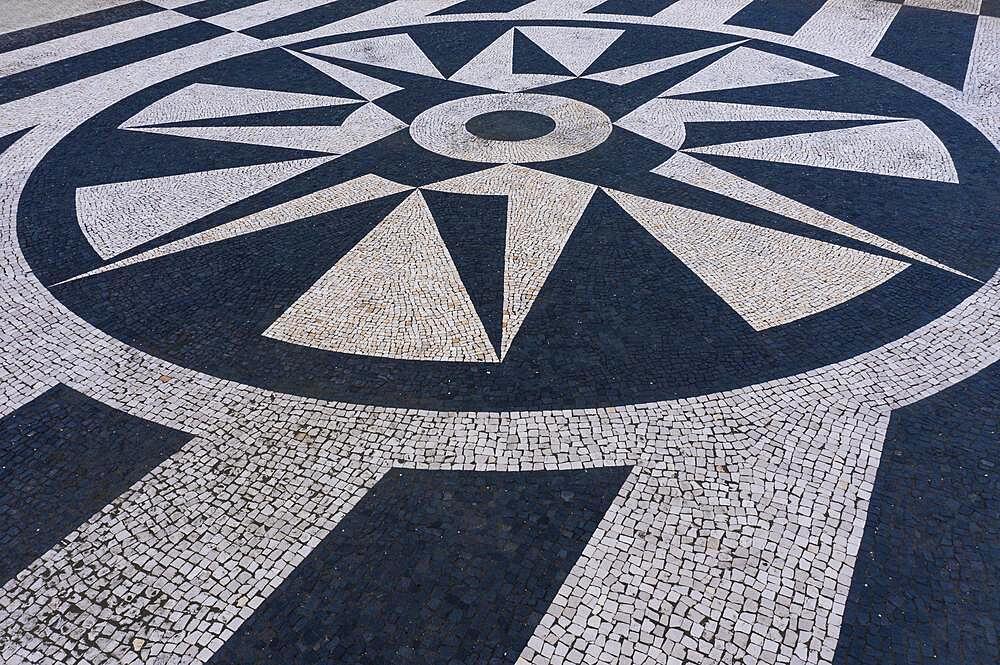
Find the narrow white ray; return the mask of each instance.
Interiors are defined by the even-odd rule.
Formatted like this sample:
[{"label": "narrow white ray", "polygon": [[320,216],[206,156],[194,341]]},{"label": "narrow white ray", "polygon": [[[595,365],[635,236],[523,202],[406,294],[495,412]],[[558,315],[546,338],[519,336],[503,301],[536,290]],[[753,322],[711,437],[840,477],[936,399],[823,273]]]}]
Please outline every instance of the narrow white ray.
[{"label": "narrow white ray", "polygon": [[747,47],[739,47],[668,90],[664,95],[681,95],[701,92],[769,85],[833,77],[837,74],[792,59]]},{"label": "narrow white ray", "polygon": [[418,190],[412,194],[280,316],[263,334],[268,337],[296,344],[345,353],[413,360],[496,362],[496,354],[422,196]]},{"label": "narrow white ray", "polygon": [[293,222],[324,213],[334,211],[408,190],[413,188],[370,174],[306,195],[233,221],[174,241],[82,274],[67,281],[73,281],[202,246],[257,232],[269,228]]},{"label": "narrow white ray", "polygon": [[331,157],[306,159],[207,171],[100,185],[81,188],[76,190],[76,206],[79,225],[86,238],[101,257],[107,259],[245,198],[269,188],[328,161]]},{"label": "narrow white ray", "polygon": [[309,53],[331,57],[438,78],[443,78],[435,66],[408,34],[395,34],[334,44],[308,49]]},{"label": "narrow white ray", "polygon": [[509,30],[478,54],[451,77],[451,80],[506,92],[517,92],[566,80],[571,77],[561,75],[541,74],[513,74],[514,30]]},{"label": "narrow white ray", "polygon": [[340,66],[333,63],[306,55],[293,50],[286,49],[286,51],[332,79],[346,86],[365,99],[371,101],[403,89],[393,84]]},{"label": "narrow white ray", "polygon": [[623,30],[579,27],[526,26],[517,28],[518,30],[569,70],[579,76],[609,48],[624,32]]},{"label": "narrow white ray", "polygon": [[962,273],[914,251],[873,233],[815,209],[729,172],[711,165],[683,152],[678,152],[651,172],[746,203],[765,210],[872,245],[928,265],[967,277]]},{"label": "narrow white ray", "polygon": [[683,65],[719,51],[730,48],[735,44],[745,43],[746,39],[726,44],[720,45],[627,66],[603,72],[586,75],[584,78],[600,81],[616,85],[625,85],[649,76]]},{"label": "narrow white ray", "polygon": [[501,359],[506,354],[596,189],[593,185],[515,165],[505,165],[436,183],[425,188],[439,191],[478,195],[501,195],[508,196]]},{"label": "narrow white ray", "polygon": [[201,139],[306,150],[334,154],[345,154],[383,138],[405,127],[404,123],[376,105],[369,103],[356,110],[339,126],[293,126],[271,127],[247,126],[225,127],[152,127],[130,128],[136,131]]},{"label": "narrow white ray", "polygon": [[937,136],[920,120],[904,121],[745,141],[691,149],[692,152],[875,174],[945,182],[958,183],[958,175],[948,150]]},{"label": "narrow white ray", "polygon": [[883,116],[804,109],[664,98],[655,98],[614,122],[618,126],[674,149],[679,149],[683,144],[686,133],[684,124],[688,122],[741,122],[766,121],[851,120],[866,120],[879,121],[897,119]]},{"label": "narrow white ray", "polygon": [[221,118],[260,113],[355,104],[358,100],[338,97],[217,85],[201,83],[195,83],[161,99],[123,123],[121,127],[126,129],[149,125]]},{"label": "narrow white ray", "polygon": [[763,330],[809,316],[847,301],[883,283],[908,267],[907,263],[714,215],[611,190],[606,190],[619,205],[704,282],[757,331]]}]

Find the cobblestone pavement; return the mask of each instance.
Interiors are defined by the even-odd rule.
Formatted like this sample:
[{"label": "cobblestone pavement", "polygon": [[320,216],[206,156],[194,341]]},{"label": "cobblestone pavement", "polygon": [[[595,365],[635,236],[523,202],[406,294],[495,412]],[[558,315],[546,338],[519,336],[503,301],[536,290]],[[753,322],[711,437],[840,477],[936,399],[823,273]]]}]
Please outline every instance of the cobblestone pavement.
[{"label": "cobblestone pavement", "polygon": [[982,0],[7,0],[0,9],[0,656],[2,664],[599,663],[995,665],[1000,659],[1000,277],[1000,1]]}]

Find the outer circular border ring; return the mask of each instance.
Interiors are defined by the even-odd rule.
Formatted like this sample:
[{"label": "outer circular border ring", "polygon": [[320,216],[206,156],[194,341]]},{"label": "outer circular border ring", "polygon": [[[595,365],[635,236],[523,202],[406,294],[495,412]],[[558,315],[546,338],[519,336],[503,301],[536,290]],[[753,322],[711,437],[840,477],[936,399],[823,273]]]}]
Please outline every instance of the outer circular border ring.
[{"label": "outer circular border ring", "polygon": [[[967,299],[936,320],[878,348],[840,362],[768,382],[699,397],[641,405],[552,412],[468,413],[419,411],[322,401],[239,384],[164,361],[118,341],[71,312],[35,279],[16,239],[17,201],[31,171],[60,139],[92,115],[144,88],[204,65],[274,46],[243,35],[229,34],[134,66],[60,89],[64,105],[44,110],[33,109],[31,98],[6,105],[0,122],[15,130],[35,127],[0,157],[0,248],[8,288],[0,291],[0,319],[9,333],[7,389],[40,392],[58,381],[133,415],[203,436],[254,436],[265,428],[285,430],[298,423],[324,419],[331,427],[350,428],[371,437],[373,423],[385,429],[384,443],[419,465],[420,450],[440,445],[440,435],[460,422],[478,424],[459,445],[470,449],[492,441],[497,424],[512,428],[530,422],[540,436],[554,437],[574,423],[618,429],[633,422],[637,410],[652,419],[697,409],[701,414],[725,411],[724,402],[741,403],[752,391],[760,398],[798,402],[811,397],[859,404],[884,412],[937,393],[1000,359],[1000,339],[993,332],[1000,323],[1000,272]],[[1000,125],[991,124],[990,114],[967,104],[961,93],[927,77],[870,56],[814,48],[809,50],[862,68],[902,84],[938,102],[966,120],[1000,150]],[[592,445],[576,459],[556,460],[550,467],[599,466],[621,458],[619,445],[603,453],[600,445]],[[719,24],[710,30],[800,48],[793,37]],[[445,16],[391,26],[469,20],[460,16]],[[706,27],[675,22],[617,21],[701,29]],[[573,17],[599,25],[609,23],[605,18]],[[483,466],[503,466],[502,457]],[[497,20],[512,20],[508,15],[496,15]]]}]

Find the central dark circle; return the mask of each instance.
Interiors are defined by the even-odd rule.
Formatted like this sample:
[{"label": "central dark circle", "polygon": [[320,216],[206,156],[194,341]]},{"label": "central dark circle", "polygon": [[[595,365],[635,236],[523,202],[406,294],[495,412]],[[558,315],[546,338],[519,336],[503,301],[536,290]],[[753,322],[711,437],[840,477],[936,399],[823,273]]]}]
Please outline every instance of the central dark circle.
[{"label": "central dark circle", "polygon": [[542,137],[552,132],[556,126],[556,122],[546,115],[533,112],[517,110],[506,110],[485,113],[472,118],[464,125],[470,133],[480,138],[491,140],[508,141],[522,141]]}]

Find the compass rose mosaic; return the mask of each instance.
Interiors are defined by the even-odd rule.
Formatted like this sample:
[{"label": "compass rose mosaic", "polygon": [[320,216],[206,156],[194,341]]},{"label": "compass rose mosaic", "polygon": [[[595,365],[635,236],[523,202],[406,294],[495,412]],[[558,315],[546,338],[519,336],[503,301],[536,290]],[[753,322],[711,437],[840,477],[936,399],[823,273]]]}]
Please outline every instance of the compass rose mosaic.
[{"label": "compass rose mosaic", "polygon": [[789,375],[874,348],[924,324],[976,290],[997,266],[994,148],[962,119],[912,90],[854,66],[767,42],[698,30],[597,21],[583,23],[549,21],[456,21],[317,37],[216,63],[143,90],[90,119],[49,152],[27,186],[18,231],[33,270],[60,300],[94,325],[152,354],[221,377],[293,393],[369,404],[470,409],[604,406],[702,394]]},{"label": "compass rose mosaic", "polygon": [[290,664],[848,665],[877,663],[995,665],[1000,641],[1000,494],[997,425],[1000,420],[1000,1],[982,0],[8,0],[0,14],[0,664]]}]

